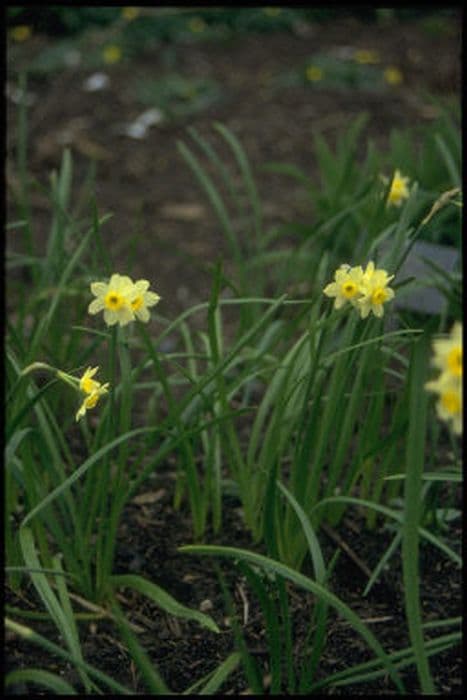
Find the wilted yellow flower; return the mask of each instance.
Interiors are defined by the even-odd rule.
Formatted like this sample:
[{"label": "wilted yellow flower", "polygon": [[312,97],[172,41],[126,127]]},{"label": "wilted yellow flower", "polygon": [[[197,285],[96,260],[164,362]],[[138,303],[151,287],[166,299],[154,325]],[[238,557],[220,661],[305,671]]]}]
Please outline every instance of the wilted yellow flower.
[{"label": "wilted yellow flower", "polygon": [[133,291],[135,295],[131,302],[131,308],[137,318],[144,322],[148,322],[150,317],[148,307],[151,307],[157,304],[160,300],[160,296],[154,292],[148,291],[150,284],[148,280],[139,280],[134,285]]},{"label": "wilted yellow flower", "polygon": [[100,385],[100,383],[96,382],[98,386],[92,391],[86,395],[80,407],[77,412],[75,417],[76,421],[80,420],[86,413],[87,410],[94,408],[101,396],[108,393],[108,388],[109,384]]},{"label": "wilted yellow flower", "polygon": [[90,394],[98,388],[100,384],[97,380],[91,379],[96,373],[98,371],[99,367],[92,368],[88,367],[83,375],[79,381],[79,384],[81,391],[87,394]]},{"label": "wilted yellow flower", "polygon": [[140,13],[140,9],[137,7],[127,6],[122,8],[122,16],[125,20],[130,21],[138,17]]},{"label": "wilted yellow flower", "polygon": [[402,175],[400,171],[396,169],[392,180],[390,189],[387,200],[387,205],[393,205],[399,208],[402,204],[403,200],[407,199],[410,195],[410,191],[408,187],[409,178]]},{"label": "wilted yellow flower", "polygon": [[329,297],[335,297],[334,308],[339,309],[349,300],[354,306],[360,294],[360,290],[363,279],[363,271],[361,266],[352,268],[347,264],[342,264],[336,271],[334,277],[335,281],[329,284],[323,289],[323,293]]},{"label": "wilted yellow flower", "polygon": [[378,52],[374,50],[361,49],[355,51],[354,56],[355,61],[361,64],[376,64],[380,62],[380,56]]},{"label": "wilted yellow flower", "polygon": [[99,282],[95,282],[91,283],[91,290],[96,298],[88,305],[88,312],[93,315],[103,310],[104,312],[104,321],[110,326],[117,324],[123,326],[134,320],[134,315],[131,304],[135,296],[133,292],[134,285],[130,277],[120,275],[116,273],[111,276],[109,283]]},{"label": "wilted yellow flower", "polygon": [[309,65],[306,70],[306,77],[308,81],[315,82],[319,81],[323,78],[324,72],[320,67],[313,65]]},{"label": "wilted yellow flower", "polygon": [[21,42],[25,41],[31,37],[32,33],[32,28],[27,25],[18,25],[11,29],[10,35],[13,40],[17,42]]},{"label": "wilted yellow flower", "polygon": [[394,278],[394,275],[389,276],[387,272],[383,269],[375,269],[373,261],[370,261],[364,271],[360,288],[361,297],[357,301],[358,308],[362,319],[367,317],[371,311],[376,316],[380,318],[384,316],[384,311],[383,304],[392,299],[395,295],[393,290],[386,285]]},{"label": "wilted yellow flower", "polygon": [[122,51],[120,47],[116,45],[108,45],[103,51],[103,58],[105,63],[110,65],[116,63],[121,59],[122,55]]},{"label": "wilted yellow flower", "polygon": [[20,374],[25,375],[35,370],[45,370],[54,373],[56,377],[70,386],[76,391],[85,395],[83,402],[77,412],[75,417],[77,421],[84,416],[87,410],[94,407],[102,395],[108,393],[109,382],[103,385],[93,378],[99,368],[94,368],[88,367],[80,379],[66,372],[42,362],[34,362],[23,370]]},{"label": "wilted yellow flower", "polygon": [[403,76],[401,72],[398,68],[394,67],[389,67],[384,70],[383,76],[385,81],[390,85],[397,86],[403,82]]}]

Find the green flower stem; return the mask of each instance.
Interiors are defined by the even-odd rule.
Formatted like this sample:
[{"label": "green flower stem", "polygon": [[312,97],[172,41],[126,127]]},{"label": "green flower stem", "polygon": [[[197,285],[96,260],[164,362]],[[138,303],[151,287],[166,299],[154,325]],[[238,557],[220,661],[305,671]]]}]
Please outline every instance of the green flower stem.
[{"label": "green flower stem", "polygon": [[[102,462],[101,468],[97,472],[98,483],[94,485],[94,489],[92,493],[92,503],[88,515],[87,538],[89,542],[96,515],[98,519],[97,525],[95,585],[96,593],[100,595],[105,585],[104,554],[104,541],[107,522],[107,509],[109,485],[111,484],[111,454],[107,452]],[[112,326],[109,374],[110,378],[109,407],[107,416],[106,437],[104,444],[108,444],[116,437],[115,428],[116,361],[118,342],[118,326]],[[88,479],[96,478],[94,474],[89,474]],[[90,541],[89,543],[90,549],[92,549]]]},{"label": "green flower stem", "polygon": [[[102,518],[99,527],[103,550],[103,582],[107,581],[111,575],[119,520],[122,511],[127,499],[124,482],[129,452],[129,444],[126,440],[120,447],[117,459],[116,474],[112,477],[109,491],[110,497],[108,518]],[[121,397],[119,423],[119,434],[123,435],[131,430],[131,418],[133,387],[130,354],[128,350],[127,338],[121,332],[117,338],[117,350],[119,358],[121,383]],[[121,494],[125,494],[122,499]]]}]

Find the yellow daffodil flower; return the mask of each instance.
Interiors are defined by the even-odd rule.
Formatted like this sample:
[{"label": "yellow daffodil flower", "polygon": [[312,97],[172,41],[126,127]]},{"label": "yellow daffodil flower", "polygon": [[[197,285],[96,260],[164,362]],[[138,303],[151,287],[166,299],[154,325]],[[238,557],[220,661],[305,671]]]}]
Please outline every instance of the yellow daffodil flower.
[{"label": "yellow daffodil flower", "polygon": [[319,67],[314,65],[309,65],[306,70],[306,77],[308,81],[312,82],[316,82],[322,80],[324,74],[323,70]]},{"label": "yellow daffodil flower", "polygon": [[160,299],[160,296],[154,292],[148,291],[150,284],[148,280],[139,280],[134,285],[134,292],[135,296],[131,302],[131,308],[136,317],[143,322],[148,322],[150,317],[148,307],[152,307],[158,303]]},{"label": "yellow daffodil flower", "polygon": [[357,301],[358,308],[362,319],[367,317],[371,311],[376,316],[380,318],[384,316],[384,311],[383,304],[392,299],[395,295],[393,290],[386,285],[394,278],[394,275],[389,276],[385,270],[381,269],[376,269],[372,260],[367,265],[362,277],[362,282],[360,288],[361,296]]},{"label": "yellow daffodil flower", "polygon": [[334,308],[339,309],[348,301],[359,310],[362,319],[367,317],[371,312],[378,317],[382,317],[384,313],[383,304],[391,300],[394,296],[394,291],[387,286],[394,276],[389,276],[385,270],[376,268],[371,260],[364,271],[361,266],[351,267],[347,264],[343,264],[335,272],[335,281],[329,284],[322,291],[327,296],[335,298]]},{"label": "yellow daffodil flower", "polygon": [[80,379],[66,372],[42,362],[34,362],[23,370],[20,374],[25,375],[35,370],[44,370],[52,372],[58,378],[73,388],[77,392],[85,395],[81,405],[77,412],[75,417],[77,421],[84,416],[87,410],[94,407],[97,403],[100,397],[108,392],[109,382],[103,385],[93,378],[100,367],[92,368],[88,367]]},{"label": "yellow daffodil flower", "polygon": [[444,421],[450,423],[453,430],[456,434],[462,434],[463,398],[462,378],[463,374],[463,356],[462,325],[459,321],[453,325],[448,338],[438,338],[433,341],[433,353],[432,364],[441,372],[436,379],[426,383],[425,388],[438,394],[438,400],[436,406],[438,416]]},{"label": "yellow daffodil flower", "polygon": [[134,314],[131,307],[131,303],[134,297],[133,290],[134,285],[130,277],[120,275],[116,273],[112,275],[108,284],[101,282],[95,282],[91,283],[91,290],[96,298],[88,305],[88,312],[93,315],[102,310],[104,311],[104,320],[107,325],[111,326],[117,323],[123,326],[134,320]]},{"label": "yellow daffodil flower", "polygon": [[138,280],[135,284],[129,276],[124,276],[114,273],[110,279],[109,283],[95,282],[91,283],[91,290],[96,298],[88,305],[88,312],[93,315],[104,310],[104,321],[110,326],[119,323],[122,327],[137,318],[141,321],[145,322],[149,321],[150,315],[148,309],[158,303],[160,299],[159,295],[148,290],[150,283],[146,280]]},{"label": "yellow daffodil flower", "polygon": [[384,79],[389,85],[393,86],[397,86],[403,82],[403,77],[401,71],[397,68],[392,66],[385,69],[383,75]]},{"label": "yellow daffodil flower", "polygon": [[116,63],[120,61],[122,57],[122,51],[120,47],[116,45],[108,45],[103,51],[103,59],[106,64],[111,65]]},{"label": "yellow daffodil flower", "polygon": [[98,388],[100,384],[97,380],[91,379],[96,373],[98,371],[99,367],[92,368],[88,367],[83,375],[79,381],[79,387],[83,393],[90,394]]},{"label": "yellow daffodil flower", "polygon": [[354,56],[355,61],[363,65],[368,64],[377,64],[380,60],[380,56],[378,52],[374,50],[362,49],[355,51]]},{"label": "yellow daffodil flower", "polygon": [[31,27],[27,25],[18,25],[11,30],[10,35],[13,40],[17,42],[23,42],[27,40],[31,37],[32,33]]},{"label": "yellow daffodil flower", "polygon": [[409,178],[402,175],[400,171],[396,169],[392,180],[390,189],[387,200],[387,206],[393,205],[399,208],[404,200],[409,198],[410,192],[408,186]]},{"label": "yellow daffodil flower", "polygon": [[94,408],[101,396],[108,393],[108,388],[109,384],[99,385],[101,383],[95,382],[98,386],[89,393],[87,393],[80,407],[77,412],[75,417],[77,422],[85,415],[87,410]]},{"label": "yellow daffodil flower", "polygon": [[138,17],[140,13],[140,8],[131,6],[127,6],[122,8],[122,12],[121,13],[123,18],[127,21],[131,21]]},{"label": "yellow daffodil flower", "polygon": [[263,10],[264,14],[271,17],[275,17],[280,15],[281,13],[281,8],[275,7],[264,7]]},{"label": "yellow daffodil flower", "polygon": [[192,33],[201,33],[205,31],[206,27],[207,26],[205,21],[201,18],[197,17],[193,17],[188,23],[188,27]]},{"label": "yellow daffodil flower", "polygon": [[463,399],[462,382],[453,377],[447,373],[442,373],[437,379],[426,383],[425,388],[438,394],[438,400],[436,406],[438,416],[444,421],[450,423],[455,434],[462,434]]},{"label": "yellow daffodil flower", "polygon": [[435,339],[433,343],[434,356],[433,360],[433,364],[443,372],[453,377],[461,379],[463,374],[463,354],[462,331],[462,323],[456,322],[451,330],[450,337],[446,339]]},{"label": "yellow daffodil flower", "polygon": [[342,264],[336,271],[334,277],[335,281],[329,284],[324,288],[323,293],[329,297],[335,297],[334,308],[338,309],[345,305],[347,301],[355,305],[360,293],[360,289],[363,279],[363,269],[359,266],[352,268],[347,264]]}]

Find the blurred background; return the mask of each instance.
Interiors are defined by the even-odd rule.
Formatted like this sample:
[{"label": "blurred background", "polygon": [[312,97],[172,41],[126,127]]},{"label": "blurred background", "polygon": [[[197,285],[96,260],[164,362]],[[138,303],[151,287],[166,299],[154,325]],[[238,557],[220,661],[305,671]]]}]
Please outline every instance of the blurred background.
[{"label": "blurred background", "polygon": [[[266,166],[278,162],[300,168],[313,182],[318,176],[312,136],[318,132],[333,147],[355,118],[365,113],[365,126],[356,143],[356,158],[365,156],[368,138],[386,159],[388,175],[397,167],[416,178],[417,159],[394,138],[394,130],[411,129],[414,145],[447,112],[460,118],[461,9],[294,9],[286,7],[222,8],[19,6],[7,9],[7,199],[10,221],[21,196],[21,170],[28,169],[33,234],[40,247],[50,226],[50,202],[45,190],[52,170],[59,169],[64,149],[69,148],[73,157],[74,190],[73,206],[77,214],[90,217],[90,201],[95,200],[99,214],[113,212],[102,233],[117,271],[149,278],[164,299],[164,312],[177,311],[206,298],[210,283],[210,267],[227,247],[210,206],[176,145],[189,142],[191,128],[223,157],[231,159],[226,144],[213,129],[213,121],[226,125],[243,145],[256,175],[267,227],[293,220],[307,222],[313,219],[313,204],[294,183]],[[22,245],[11,231],[7,245],[16,250]],[[438,185],[433,158],[433,186]],[[240,222],[240,235],[250,235]]]}]

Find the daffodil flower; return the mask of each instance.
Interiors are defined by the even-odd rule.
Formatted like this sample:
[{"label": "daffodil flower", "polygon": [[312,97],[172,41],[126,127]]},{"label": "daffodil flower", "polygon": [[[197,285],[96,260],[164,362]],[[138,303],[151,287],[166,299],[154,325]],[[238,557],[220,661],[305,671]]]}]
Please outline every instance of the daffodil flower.
[{"label": "daffodil flower", "polygon": [[324,74],[323,70],[319,67],[314,65],[309,65],[306,69],[306,76],[307,80],[311,82],[315,82],[319,81],[323,78]]},{"label": "daffodil flower", "polygon": [[462,325],[459,321],[453,325],[449,338],[438,338],[433,341],[433,353],[432,364],[441,372],[436,379],[426,383],[424,388],[438,394],[438,400],[436,406],[438,416],[443,420],[451,424],[453,431],[457,434],[462,434],[463,398],[462,378],[463,374],[463,360]]},{"label": "daffodil flower", "polygon": [[148,308],[157,304],[161,297],[156,293],[148,291],[150,284],[148,280],[139,280],[134,284],[133,291],[135,295],[131,302],[131,308],[136,317],[140,320],[145,323],[149,321],[150,315]]},{"label": "daffodil flower", "polygon": [[445,339],[435,339],[433,342],[434,355],[433,360],[433,365],[450,376],[461,379],[463,374],[463,358],[462,335],[462,323],[456,322],[451,330],[450,337]]},{"label": "daffodil flower", "polygon": [[408,177],[402,175],[400,171],[396,168],[391,184],[387,199],[387,206],[392,205],[398,207],[402,206],[403,201],[409,198],[410,192],[408,185],[409,181],[410,181]]},{"label": "daffodil flower", "polygon": [[137,7],[130,6],[126,6],[122,8],[122,10],[121,14],[124,19],[129,22],[137,18],[140,14],[140,9]]},{"label": "daffodil flower", "polygon": [[135,295],[133,292],[134,285],[130,277],[120,275],[116,273],[111,276],[109,283],[99,282],[95,282],[91,283],[91,291],[96,298],[88,305],[88,312],[93,315],[103,310],[104,312],[104,321],[110,326],[117,324],[123,326],[134,320],[134,314],[131,307],[131,303]]},{"label": "daffodil flower", "polygon": [[349,300],[354,306],[360,293],[360,288],[363,278],[363,271],[361,266],[352,268],[347,264],[342,264],[336,271],[334,277],[335,281],[329,284],[324,288],[323,292],[326,296],[335,297],[334,308],[338,309],[345,305]]},{"label": "daffodil flower", "polygon": [[90,394],[97,389],[100,385],[100,383],[92,378],[96,373],[98,371],[99,367],[92,368],[88,367],[83,375],[79,381],[79,384],[81,391],[87,394]]},{"label": "daffodil flower", "polygon": [[389,275],[384,269],[376,269],[372,260],[367,265],[362,277],[362,282],[360,288],[361,296],[357,301],[358,308],[362,319],[366,318],[372,311],[375,316],[381,318],[384,314],[383,304],[391,300],[395,295],[393,290],[386,285],[394,278],[394,275]]},{"label": "daffodil flower", "polygon": [[370,261],[364,271],[361,266],[351,267],[347,264],[342,264],[336,271],[334,276],[335,281],[329,284],[322,291],[327,296],[335,298],[334,308],[339,309],[349,301],[353,306],[359,310],[362,319],[367,317],[371,311],[376,317],[382,317],[384,313],[383,304],[390,300],[394,297],[394,291],[387,286],[394,276],[390,276],[384,269],[375,269],[374,261]]},{"label": "daffodil flower", "polygon": [[123,326],[136,319],[148,323],[150,316],[148,309],[158,303],[160,296],[154,292],[149,291],[150,282],[143,279],[133,283],[130,277],[114,273],[108,283],[94,281],[91,285],[91,291],[97,297],[88,305],[88,313],[95,314],[104,310],[104,321],[110,326],[118,323]]},{"label": "daffodil flower", "polygon": [[454,433],[458,434],[462,433],[463,398],[462,386],[462,382],[457,380],[446,372],[444,372],[435,380],[426,383],[425,388],[438,394],[438,400],[436,406],[437,414],[442,420],[451,424]]},{"label": "daffodil flower", "polygon": [[80,379],[66,372],[42,362],[34,362],[20,372],[23,376],[35,370],[44,370],[52,372],[59,379],[70,386],[79,393],[85,395],[81,405],[76,414],[76,421],[83,417],[88,409],[93,408],[97,403],[101,396],[108,393],[109,382],[103,385],[93,378],[98,371],[99,367],[92,368],[88,367]]},{"label": "daffodil flower", "polygon": [[403,76],[400,70],[396,67],[390,66],[384,70],[383,75],[385,81],[390,85],[395,86],[401,84],[403,81]]},{"label": "daffodil flower", "polygon": [[108,393],[108,383],[101,385],[97,382],[95,382],[98,386],[86,395],[81,405],[76,414],[76,421],[79,421],[86,413],[88,409],[94,408],[101,396]]},{"label": "daffodil flower", "polygon": [[103,55],[103,59],[106,64],[111,65],[116,63],[120,61],[122,57],[122,51],[120,47],[116,45],[109,45],[104,48],[102,55]]}]

